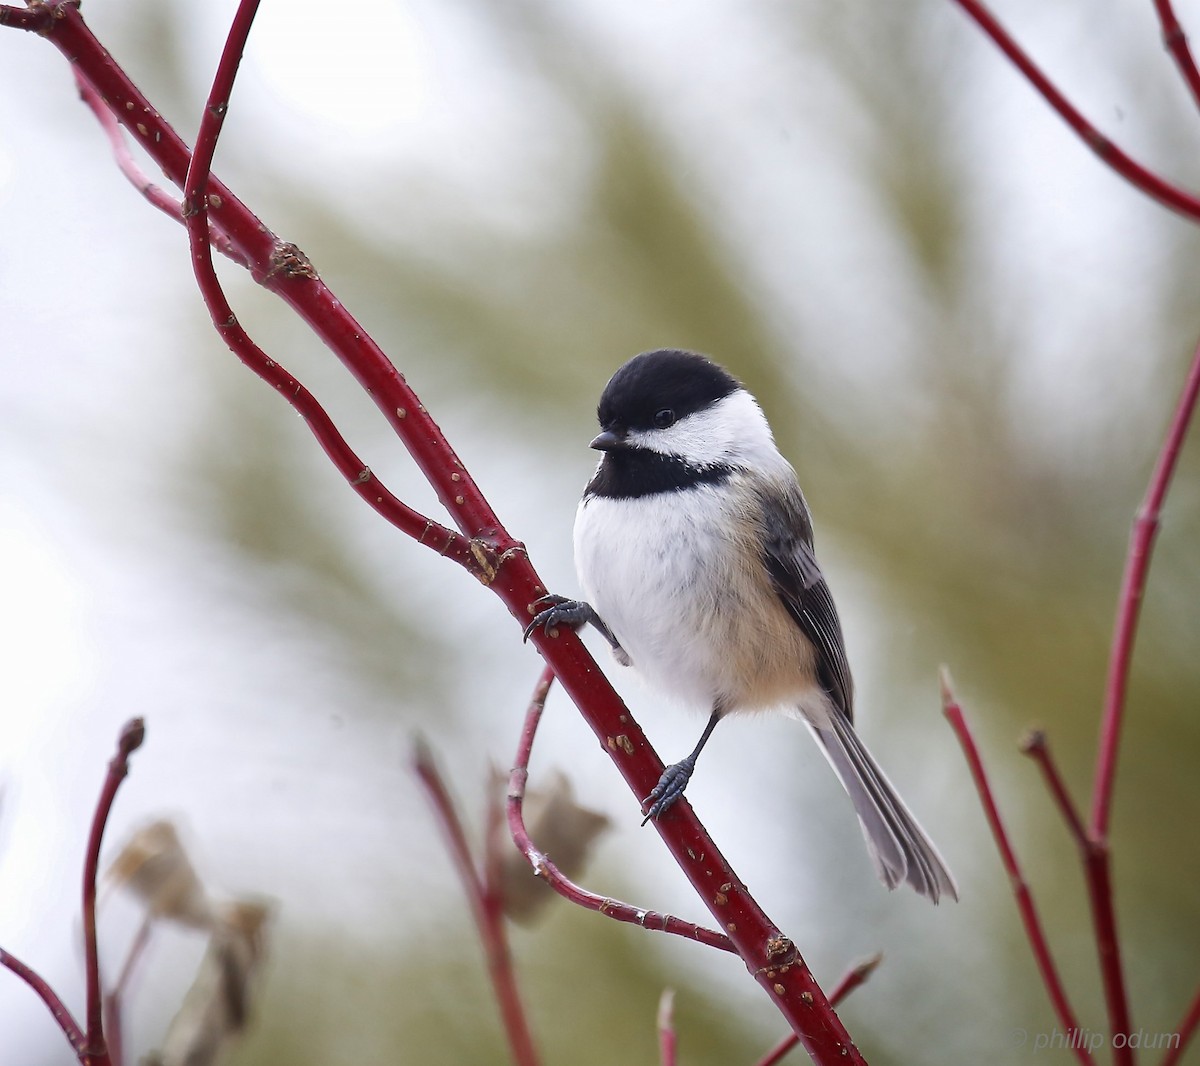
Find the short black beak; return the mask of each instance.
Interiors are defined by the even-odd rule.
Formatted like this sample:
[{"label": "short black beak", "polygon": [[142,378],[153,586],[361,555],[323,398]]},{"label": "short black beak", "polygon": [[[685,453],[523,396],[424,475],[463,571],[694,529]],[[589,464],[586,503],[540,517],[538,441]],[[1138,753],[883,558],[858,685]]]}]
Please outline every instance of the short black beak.
[{"label": "short black beak", "polygon": [[590,447],[597,450],[609,451],[626,447],[626,431],[622,429],[605,429],[590,442]]}]

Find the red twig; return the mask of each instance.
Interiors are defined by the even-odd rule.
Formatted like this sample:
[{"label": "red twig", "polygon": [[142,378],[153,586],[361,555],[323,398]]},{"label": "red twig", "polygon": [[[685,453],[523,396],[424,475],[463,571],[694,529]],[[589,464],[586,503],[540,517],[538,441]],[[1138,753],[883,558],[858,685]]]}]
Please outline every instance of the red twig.
[{"label": "red twig", "polygon": [[1155,465],[1145,498],[1134,523],[1122,584],[1110,658],[1092,801],[1090,836],[1095,840],[1106,840],[1108,832],[1119,742],[1126,700],[1131,660],[1145,586],[1162,509],[1200,392],[1200,350],[1197,346],[1181,394]]},{"label": "red twig", "polygon": [[1175,1033],[1176,1039],[1175,1046],[1169,1049],[1167,1053],[1163,1058],[1161,1066],[1175,1066],[1181,1059],[1192,1038],[1200,1024],[1200,989],[1198,989]]},{"label": "red twig", "polygon": [[1129,1041],[1132,1025],[1116,924],[1115,903],[1111,877],[1110,853],[1107,841],[1090,840],[1084,856],[1085,881],[1087,888],[1102,981],[1108,1014],[1114,1065],[1119,1066],[1132,1066],[1136,1051]]},{"label": "red twig", "polygon": [[[325,451],[354,490],[384,518],[417,540],[475,571],[478,561],[465,539],[420,514],[393,495],[351,449],[315,398],[283,367],[259,348],[239,323],[218,280],[211,257],[208,188],[210,167],[240,57],[259,0],[243,0],[234,21],[201,124],[195,155],[185,177],[182,217],[188,232],[194,273],[216,330],[242,362],[278,390],[306,420]],[[281,253],[278,269],[302,274],[312,269],[295,250]]]},{"label": "red twig", "polygon": [[[298,248],[279,239],[220,182],[210,175],[207,180],[204,207],[217,230],[226,235],[236,255],[249,264],[254,279],[284,298],[347,365],[387,416],[445,502],[459,500],[457,511],[469,510],[479,497],[442,435],[399,374],[352,316],[323,284]],[[285,398],[303,416],[324,450],[361,498],[395,526],[418,541],[462,565],[485,581],[491,580],[504,552],[480,535],[474,544],[405,506],[382,485],[346,443],[315,399],[283,368],[255,348],[235,353]],[[54,12],[49,38],[72,63],[114,117],[181,190],[185,186],[191,155],[187,146],[93,36],[70,0],[46,0],[46,8]],[[497,520],[487,510],[477,528],[495,528]]]},{"label": "red twig", "polygon": [[1084,863],[1107,1007],[1114,1041],[1114,1063],[1125,1066],[1135,1059],[1128,1040],[1116,1040],[1116,1036],[1129,1036],[1132,1026],[1117,932],[1108,837],[1120,737],[1126,707],[1131,664],[1145,588],[1164,503],[1200,393],[1200,346],[1196,347],[1187,377],[1151,476],[1147,491],[1134,523],[1118,603],[1099,738],[1088,839]]},{"label": "red twig", "polygon": [[523,820],[523,804],[528,776],[528,765],[535,736],[554,675],[547,665],[540,676],[529,705],[509,781],[507,797],[508,826],[514,843],[529,862],[535,874],[543,879],[557,892],[572,903],[605,915],[615,920],[691,939],[708,946],[735,953],[737,949],[726,935],[670,915],[648,910],[590,892],[567,878],[529,836]]},{"label": "red twig", "polygon": [[[284,299],[340,359],[375,402],[411,454],[466,538],[450,534],[389,497],[390,522],[466,566],[499,596],[523,628],[531,616],[530,606],[545,590],[519,542],[505,530],[432,418],[389,360],[293,245],[283,243],[223,184],[211,175],[205,184],[208,214],[250,264],[254,278]],[[796,949],[763,912],[711,840],[685,798],[654,825],[688,880],[726,931],[742,959],[819,1064],[863,1061]],[[54,11],[49,39],[84,75],[122,125],[177,186],[184,187],[191,157],[187,147],[93,36],[75,8],[64,0],[45,0]],[[639,801],[657,782],[664,766],[575,633],[565,632],[555,638],[540,632],[532,638]],[[343,474],[355,460],[322,412],[291,376],[264,357],[251,367],[280,391],[308,418],[316,436]],[[375,507],[381,493],[364,466],[355,489]],[[205,244],[203,231],[194,223],[193,248]]]},{"label": "red twig", "polygon": [[112,989],[104,998],[103,1008],[106,1041],[113,1066],[123,1066],[124,1060],[123,1001],[136,965],[142,958],[153,928],[153,919],[148,915],[143,918]]},{"label": "red twig", "polygon": [[14,956],[0,948],[0,963],[21,978],[41,998],[66,1036],[82,1066],[113,1066],[106,1046],[96,933],[96,887],[100,849],[105,828],[115,796],[128,771],[129,757],[143,743],[145,731],[142,719],[136,718],[124,724],[118,739],[117,751],[110,761],[93,816],[85,857],[82,882],[82,916],[84,939],[86,986],[86,1027],[81,1027],[47,982],[29,967]]},{"label": "red twig", "polygon": [[1084,856],[1088,851],[1089,843],[1080,813],[1069,793],[1050,751],[1045,733],[1041,730],[1032,730],[1021,741],[1020,750],[1036,762],[1074,841]]},{"label": "red twig", "polygon": [[490,899],[472,858],[463,828],[454,804],[427,746],[419,739],[414,747],[414,768],[437,815],[469,902],[484,947],[489,972],[514,1060],[520,1066],[536,1066],[539,1058],[520,998],[501,910],[495,898]]},{"label": "red twig", "polygon": [[61,1028],[77,1057],[83,1062],[88,1042],[83,1030],[55,992],[43,978],[15,956],[0,948],[0,963],[20,978],[39,996]]},{"label": "red twig", "polygon": [[[119,125],[94,88],[87,81],[79,70],[74,71],[81,98],[97,119],[108,138],[115,158],[122,173],[150,204],[181,225],[185,223],[181,204],[148,177],[135,161]],[[250,265],[225,235],[210,224],[208,228],[208,239],[217,250],[239,265],[245,267]]]},{"label": "red twig", "polygon": [[128,771],[129,758],[143,743],[145,735],[144,721],[135,717],[125,724],[119,736],[117,750],[110,762],[93,818],[83,872],[83,920],[87,1006],[86,1011],[86,1046],[80,1060],[85,1066],[109,1066],[109,1057],[104,1040],[102,994],[96,933],[96,888],[101,842],[115,796]]},{"label": "red twig", "polygon": [[1108,166],[1140,190],[1169,208],[1193,220],[1200,220],[1200,198],[1169,183],[1137,162],[1104,135],[1082,115],[1007,32],[982,0],[954,0],[980,27],[1093,152]]},{"label": "red twig", "polygon": [[[1127,995],[1121,960],[1110,871],[1110,860],[1107,842],[1092,839],[1085,830],[1082,820],[1051,755],[1043,733],[1035,730],[1022,741],[1021,749],[1038,763],[1048,787],[1080,852],[1109,1017],[1114,1059],[1118,1063],[1132,1063],[1133,1053],[1128,1037],[1131,1027]],[[1126,1039],[1117,1040],[1118,1034]]]},{"label": "red twig", "polygon": [[11,27],[44,34],[50,26],[52,15],[51,9],[41,5],[24,8],[19,8],[8,5],[0,5],[0,27]]},{"label": "red twig", "polygon": [[[1084,872],[1109,1017],[1114,1059],[1118,1063],[1132,1062],[1133,1054],[1128,1037],[1132,1028],[1117,933],[1114,896],[1111,883],[1110,858],[1107,842],[1091,839],[1085,830],[1079,812],[1071,799],[1041,731],[1034,731],[1022,740],[1021,750],[1035,760],[1079,850]],[[1126,1039],[1117,1040],[1118,1034]]]},{"label": "red twig", "polygon": [[1187,41],[1187,37],[1173,10],[1171,0],[1153,0],[1159,17],[1164,45],[1171,54],[1192,95],[1194,101],[1200,108],[1200,74]]},{"label": "red twig", "polygon": [[677,1058],[677,1039],[674,1023],[674,1001],[675,993],[673,989],[666,988],[660,998],[656,1019],[659,1046],[660,1066],[676,1066]]},{"label": "red twig", "polygon": [[[882,954],[876,954],[852,967],[842,978],[829,996],[831,1005],[836,1007],[855,989],[864,983],[883,960]],[[798,1039],[793,1032],[785,1037],[758,1062],[755,1066],[776,1066],[798,1043]]]},{"label": "red twig", "polygon": [[[1079,1026],[1055,965],[1030,889],[1024,878],[1002,821],[977,747],[959,704],[953,694],[948,675],[944,671],[941,679],[944,713],[955,733],[963,750],[1012,889],[1040,973],[1057,1016],[1066,1032],[1077,1032]],[[1095,1063],[1088,1048],[1081,1046],[1073,1049],[1080,1062],[1090,1064]]]}]

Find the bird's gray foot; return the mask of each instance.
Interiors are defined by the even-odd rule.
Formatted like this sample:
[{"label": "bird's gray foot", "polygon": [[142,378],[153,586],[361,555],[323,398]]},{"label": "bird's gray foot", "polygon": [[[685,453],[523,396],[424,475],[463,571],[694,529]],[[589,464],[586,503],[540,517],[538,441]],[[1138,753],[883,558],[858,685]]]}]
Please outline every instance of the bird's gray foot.
[{"label": "bird's gray foot", "polygon": [[562,626],[577,629],[589,623],[601,634],[614,650],[623,654],[619,643],[594,609],[586,601],[575,600],[555,594],[548,594],[535,601],[534,606],[547,605],[536,613],[524,632],[524,640],[527,641],[532,633],[539,628],[547,631]]},{"label": "bird's gray foot", "polygon": [[643,802],[643,806],[650,804],[642,824],[652,819],[657,819],[675,803],[683,794],[694,770],[696,758],[694,753],[681,761],[666,767],[656,786]]}]

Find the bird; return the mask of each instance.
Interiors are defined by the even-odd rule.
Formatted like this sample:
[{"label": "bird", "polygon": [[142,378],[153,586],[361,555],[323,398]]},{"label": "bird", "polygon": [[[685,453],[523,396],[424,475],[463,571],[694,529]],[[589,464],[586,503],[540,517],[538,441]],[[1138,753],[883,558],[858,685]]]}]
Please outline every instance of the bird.
[{"label": "bird", "polygon": [[697,745],[684,759],[668,766],[644,803],[645,821],[661,818],[683,794],[699,757],[721,719],[741,712],[782,709],[806,724],[850,797],[878,877],[890,889],[905,883],[932,902],[959,896],[955,880],[938,850],[899,796],[854,729],[854,689],[838,612],[815,554],[812,517],[793,468],[781,454],[760,405],[739,380],[705,355],[680,349],[660,349],[637,354],[616,370],[602,392],[596,412],[601,431],[589,444],[602,455],[579,503],[574,528],[574,558],[584,600],[549,594],[533,605],[537,611],[525,632],[591,625],[605,638],[618,662],[639,672],[649,685],[710,714]]}]

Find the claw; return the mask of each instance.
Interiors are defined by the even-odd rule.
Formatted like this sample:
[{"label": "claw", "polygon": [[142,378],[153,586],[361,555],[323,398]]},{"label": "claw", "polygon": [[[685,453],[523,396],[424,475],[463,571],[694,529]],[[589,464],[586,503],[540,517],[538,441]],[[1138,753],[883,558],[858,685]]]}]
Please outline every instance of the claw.
[{"label": "claw", "polygon": [[527,642],[532,633],[539,628],[547,630],[565,624],[573,628],[577,628],[588,622],[594,613],[589,605],[580,601],[575,601],[560,595],[548,594],[535,601],[531,606],[536,607],[542,604],[550,604],[547,608],[536,613],[524,631],[523,640]]},{"label": "claw", "polygon": [[643,826],[652,819],[656,820],[672,806],[683,794],[693,772],[695,760],[690,757],[680,762],[670,765],[665,768],[656,786],[643,802],[643,806],[651,804],[642,822]]},{"label": "claw", "polygon": [[592,625],[606,640],[623,665],[629,665],[628,657],[612,633],[589,603],[554,594],[548,594],[535,601],[531,606],[536,607],[542,604],[550,604],[548,608],[537,613],[524,631],[523,641],[527,642],[531,634],[539,628],[547,630],[563,625],[576,629],[588,624]]}]

